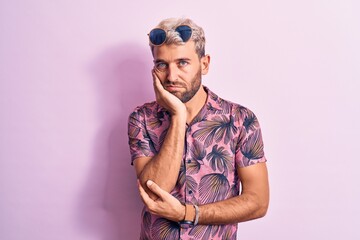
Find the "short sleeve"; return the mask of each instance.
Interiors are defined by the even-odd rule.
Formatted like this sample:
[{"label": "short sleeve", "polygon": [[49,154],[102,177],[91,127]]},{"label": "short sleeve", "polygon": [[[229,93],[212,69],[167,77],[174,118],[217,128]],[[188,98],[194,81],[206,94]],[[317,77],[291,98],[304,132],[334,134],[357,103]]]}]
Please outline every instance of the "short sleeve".
[{"label": "short sleeve", "polygon": [[239,167],[246,167],[258,163],[262,162],[266,162],[267,160],[264,153],[264,147],[260,125],[257,118],[253,112],[249,109],[243,108],[241,111],[241,116],[237,119],[240,119],[239,134],[237,145],[236,144],[235,157],[236,165]]},{"label": "short sleeve", "polygon": [[154,150],[153,144],[146,131],[145,116],[141,109],[137,108],[130,115],[128,121],[128,131],[129,145],[131,157],[131,165],[133,165],[134,160],[139,157],[142,157],[146,156],[151,157],[155,155]]}]

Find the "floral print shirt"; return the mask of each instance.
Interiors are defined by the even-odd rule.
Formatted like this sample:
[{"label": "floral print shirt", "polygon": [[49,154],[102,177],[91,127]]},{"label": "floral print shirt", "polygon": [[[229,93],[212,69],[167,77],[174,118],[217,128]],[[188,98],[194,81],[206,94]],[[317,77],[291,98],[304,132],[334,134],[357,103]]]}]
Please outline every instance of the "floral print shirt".
[{"label": "floral print shirt", "polygon": [[[201,205],[227,199],[239,195],[240,186],[237,169],[261,162],[267,162],[264,155],[261,131],[258,120],[252,111],[240,105],[224,100],[204,86],[208,95],[206,103],[190,124],[186,126],[185,146],[177,183],[171,194],[183,203]],[[159,151],[166,135],[171,119],[168,111],[155,102],[151,102],[136,108],[129,118],[128,130],[130,151],[132,157],[131,164],[139,157],[156,155]],[[237,229],[237,224],[219,225],[197,225],[191,228],[185,229],[180,228],[179,224],[168,220],[159,216],[153,215],[144,207],[142,214],[142,219],[140,239],[163,240],[185,239],[224,240],[236,239]]]}]

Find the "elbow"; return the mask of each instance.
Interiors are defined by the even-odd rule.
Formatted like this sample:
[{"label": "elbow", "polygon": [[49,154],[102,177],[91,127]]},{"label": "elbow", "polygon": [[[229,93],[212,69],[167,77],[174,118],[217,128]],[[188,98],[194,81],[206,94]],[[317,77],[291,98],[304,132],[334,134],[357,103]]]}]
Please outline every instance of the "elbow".
[{"label": "elbow", "polygon": [[266,213],[267,214],[269,203],[268,201],[264,201],[264,202],[258,204],[257,215],[256,213],[258,219],[259,218],[265,217]]},{"label": "elbow", "polygon": [[265,217],[265,216],[267,213],[268,207],[267,206],[265,207],[261,207],[258,211],[258,218],[260,218]]},{"label": "elbow", "polygon": [[267,197],[260,196],[256,194],[252,194],[251,197],[252,197],[251,200],[253,204],[252,205],[252,219],[256,219],[264,217],[267,213],[269,204],[269,198]]}]

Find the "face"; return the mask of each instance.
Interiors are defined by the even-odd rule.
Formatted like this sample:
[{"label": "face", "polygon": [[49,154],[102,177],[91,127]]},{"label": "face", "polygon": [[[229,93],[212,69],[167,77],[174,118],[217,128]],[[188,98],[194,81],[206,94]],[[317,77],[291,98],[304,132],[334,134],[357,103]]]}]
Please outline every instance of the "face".
[{"label": "face", "polygon": [[189,41],[182,45],[167,45],[165,44],[158,47],[154,47],[153,56],[154,54],[154,68],[157,75],[165,89],[180,99],[184,103],[188,102],[198,91],[201,86],[201,75],[207,73],[208,61],[208,55],[200,59],[199,58],[195,50],[195,45],[193,41]]}]

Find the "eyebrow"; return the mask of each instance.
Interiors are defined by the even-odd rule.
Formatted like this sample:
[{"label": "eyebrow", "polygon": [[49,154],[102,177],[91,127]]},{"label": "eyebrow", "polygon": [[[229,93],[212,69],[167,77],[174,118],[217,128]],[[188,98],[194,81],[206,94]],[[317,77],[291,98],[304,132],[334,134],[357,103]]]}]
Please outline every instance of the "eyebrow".
[{"label": "eyebrow", "polygon": [[[189,58],[179,58],[174,60],[176,61],[174,62],[183,61],[191,61],[191,59]],[[153,61],[155,62],[153,63],[165,62],[166,63],[168,62],[162,59],[157,59]]]}]

